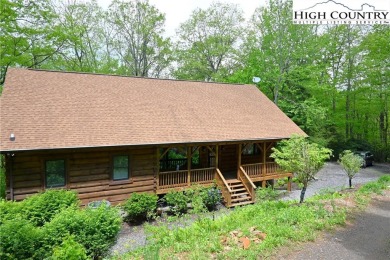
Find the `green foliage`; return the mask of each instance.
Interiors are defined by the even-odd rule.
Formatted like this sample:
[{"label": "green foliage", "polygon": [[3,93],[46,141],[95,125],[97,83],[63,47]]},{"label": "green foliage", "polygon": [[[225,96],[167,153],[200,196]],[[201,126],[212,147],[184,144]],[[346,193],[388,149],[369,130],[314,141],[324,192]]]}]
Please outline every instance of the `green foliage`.
[{"label": "green foliage", "polygon": [[232,4],[218,2],[220,3],[213,3],[206,9],[195,9],[187,20],[180,25],[177,33],[178,39],[175,59],[177,63],[177,68],[174,72],[175,77],[181,79],[189,79],[205,81],[219,81],[224,80],[234,67],[235,63],[236,44],[242,31],[243,14],[241,9],[237,6]]},{"label": "green foliage", "polygon": [[[228,215],[213,220],[209,218],[202,218],[195,222],[190,227],[172,229],[167,226],[146,226],[151,239],[149,245],[129,254],[127,258],[136,258],[137,255],[144,255],[152,248],[159,248],[160,255],[160,259],[172,259],[176,255],[180,255],[185,254],[188,259],[208,259],[212,256],[218,259],[253,259],[268,255],[275,248],[290,242],[308,241],[314,239],[317,234],[317,231],[325,229],[341,224],[345,223],[345,211],[335,205],[333,211],[328,211],[324,208],[324,204],[317,201],[306,205],[296,206],[295,202],[287,201],[266,201],[263,203],[237,208]],[[243,232],[243,236],[254,237],[250,231],[253,227],[267,235],[261,243],[256,246],[252,246],[245,250],[241,250],[238,245],[231,240],[229,242],[230,232],[235,230]],[[227,238],[228,244],[226,245],[220,242]],[[227,246],[232,250],[223,250]]]},{"label": "green foliage", "polygon": [[67,208],[59,213],[49,222],[43,227],[44,236],[43,240],[46,248],[41,251],[43,255],[47,254],[53,246],[59,246],[68,235],[74,236],[74,240],[85,248],[89,258],[96,258],[104,256],[115,241],[121,226],[121,218],[117,209],[110,207],[107,208],[106,205],[102,205],[98,208],[94,209],[88,208],[81,210],[74,208]]},{"label": "green foliage", "polygon": [[20,202],[1,200],[0,201],[0,226],[8,220],[19,219],[25,218],[25,215],[23,211],[23,204]]},{"label": "green foliage", "polygon": [[368,194],[373,193],[382,194],[382,190],[387,189],[390,184],[390,176],[386,175],[384,175],[380,177],[377,182],[370,182],[365,184],[359,188],[358,192],[364,194]]},{"label": "green foliage", "polygon": [[260,187],[256,189],[256,202],[259,203],[263,203],[261,202],[272,200],[276,200],[279,195],[278,192],[271,187],[269,186],[270,187],[262,188]]},{"label": "green foliage", "polygon": [[292,136],[291,139],[281,141],[277,147],[272,148],[273,152],[270,157],[274,158],[277,164],[281,166],[285,170],[289,172],[293,172],[297,181],[302,184],[306,186],[308,181],[312,180],[317,172],[323,167],[325,160],[329,159],[332,153],[331,149],[324,148],[314,143],[310,143],[305,137],[299,136]]},{"label": "green foliage", "polygon": [[187,212],[188,207],[187,205],[188,199],[186,195],[183,192],[179,191],[169,191],[164,197],[164,199],[167,204],[167,205],[171,207],[171,212],[176,215],[179,215]]},{"label": "green foliage", "polygon": [[332,154],[331,150],[320,146],[314,143],[310,143],[304,136],[291,136],[291,139],[281,141],[277,147],[272,148],[273,152],[270,157],[274,158],[277,164],[281,166],[285,170],[294,173],[295,178],[298,183],[303,185],[300,202],[303,202],[306,188],[309,181],[313,179],[316,173],[323,167],[325,160],[329,159]]},{"label": "green foliage", "polygon": [[61,245],[59,246],[54,247],[53,252],[51,259],[56,260],[86,260],[88,259],[85,248],[79,243],[75,241],[74,237],[72,236],[67,236],[63,241]]},{"label": "green foliage", "polygon": [[345,150],[340,154],[339,161],[340,164],[343,168],[349,178],[350,182],[350,188],[351,186],[351,181],[354,176],[359,172],[361,167],[364,163],[363,158],[355,154],[354,154],[349,150]]},{"label": "green foliage", "polygon": [[127,215],[127,219],[130,221],[138,221],[147,219],[148,220],[154,217],[157,207],[158,196],[156,194],[146,193],[132,193],[129,199],[124,203],[123,208]]},{"label": "green foliage", "polygon": [[79,206],[79,200],[76,193],[74,191],[62,190],[47,190],[45,191],[34,195],[25,199],[22,203],[23,213],[27,219],[37,226],[43,226],[47,222],[48,222],[58,213],[64,209],[70,207]]},{"label": "green foliage", "polygon": [[217,204],[217,203],[221,201],[221,194],[220,190],[216,187],[203,187],[199,185],[196,185],[189,189],[184,192],[190,203],[192,204],[193,210],[195,213],[202,212],[214,210]]},{"label": "green foliage", "polygon": [[37,249],[41,246],[42,231],[38,228],[34,226],[28,221],[24,219],[11,219],[7,220],[0,225],[0,259],[29,259],[36,258],[35,254]]}]

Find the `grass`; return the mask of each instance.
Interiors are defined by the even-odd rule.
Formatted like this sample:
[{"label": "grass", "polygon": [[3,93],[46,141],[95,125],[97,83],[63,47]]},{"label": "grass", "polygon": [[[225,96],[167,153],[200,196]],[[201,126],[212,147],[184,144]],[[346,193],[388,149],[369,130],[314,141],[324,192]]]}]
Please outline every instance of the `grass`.
[{"label": "grass", "polygon": [[[370,194],[375,193],[379,194],[390,185],[390,176],[382,176],[378,181],[366,184],[354,193],[349,192],[344,194],[336,191],[326,191],[309,199],[304,204],[299,204],[295,201],[267,201],[235,209],[229,214],[219,217],[215,220],[208,218],[200,218],[188,227],[168,228],[168,225],[158,226],[146,225],[146,231],[149,235],[148,245],[126,254],[117,257],[121,259],[208,259],[212,258],[221,259],[256,259],[260,256],[266,257],[272,254],[279,246],[314,240],[320,231],[331,229],[335,226],[345,224],[348,208],[337,204],[335,200],[346,199],[354,199],[357,204],[366,205]],[[237,242],[244,237],[248,238],[250,242],[250,247],[244,250],[242,244]],[[256,234],[263,234],[261,240]]]}]

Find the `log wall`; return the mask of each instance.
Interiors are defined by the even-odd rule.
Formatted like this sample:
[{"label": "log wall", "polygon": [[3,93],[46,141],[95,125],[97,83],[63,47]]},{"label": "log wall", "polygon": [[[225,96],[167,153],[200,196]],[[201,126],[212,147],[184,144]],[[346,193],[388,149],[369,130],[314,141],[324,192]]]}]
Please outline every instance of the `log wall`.
[{"label": "log wall", "polygon": [[[77,191],[81,200],[84,205],[91,201],[104,199],[116,204],[123,201],[128,198],[131,193],[136,192],[155,192],[156,185],[157,163],[157,155],[155,146],[150,148],[128,149],[112,149],[107,148],[103,149],[76,150],[70,151],[68,150],[44,152],[16,152],[12,158],[7,157],[7,181],[11,180],[10,172],[12,171],[13,193],[15,200],[21,200],[28,196],[45,189],[44,179],[45,179],[45,160],[65,159],[66,163],[66,185],[64,188]],[[114,155],[129,155],[129,160],[130,176],[129,180],[124,180],[112,181],[112,159]]]},{"label": "log wall", "polygon": [[235,144],[231,145],[224,145],[220,147],[219,156],[219,168],[222,173],[223,174],[232,173],[236,173],[237,171],[238,156],[237,153],[237,146],[238,145]]}]

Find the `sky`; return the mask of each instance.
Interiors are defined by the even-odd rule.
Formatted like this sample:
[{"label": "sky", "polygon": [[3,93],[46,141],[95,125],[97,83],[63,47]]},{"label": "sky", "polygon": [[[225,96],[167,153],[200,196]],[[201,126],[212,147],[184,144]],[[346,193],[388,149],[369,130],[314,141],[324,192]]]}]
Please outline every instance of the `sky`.
[{"label": "sky", "polygon": [[[150,3],[155,6],[163,13],[165,13],[166,17],[165,27],[167,36],[172,36],[175,34],[175,30],[179,27],[180,24],[186,21],[189,17],[192,11],[197,8],[206,9],[214,1],[208,0],[149,0]],[[260,6],[265,4],[266,0],[219,0],[219,2],[233,3],[239,5],[244,12],[245,18],[247,21],[252,16],[256,8]],[[112,0],[96,0],[102,7],[107,8],[110,4]]]}]

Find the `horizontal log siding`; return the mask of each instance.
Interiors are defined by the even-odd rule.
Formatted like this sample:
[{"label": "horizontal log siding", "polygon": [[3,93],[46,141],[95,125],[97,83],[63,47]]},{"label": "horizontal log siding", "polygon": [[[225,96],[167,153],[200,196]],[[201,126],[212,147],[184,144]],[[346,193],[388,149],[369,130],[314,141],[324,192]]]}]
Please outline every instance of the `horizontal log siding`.
[{"label": "horizontal log siding", "polygon": [[[116,204],[125,200],[134,192],[155,192],[156,156],[155,148],[149,148],[129,149],[125,150],[121,149],[102,149],[80,150],[69,152],[65,151],[51,152],[23,152],[15,153],[12,173],[13,175],[14,200],[21,200],[32,194],[36,193],[45,189],[44,184],[44,167],[45,160],[65,159],[67,170],[67,185],[65,188],[77,191],[81,200],[84,205],[91,201],[104,199]],[[112,161],[113,155],[129,155],[130,161],[130,179],[123,181],[111,181]],[[7,180],[9,180],[9,167],[7,167]],[[10,161],[8,158],[7,162],[9,166]]]},{"label": "horizontal log siding", "polygon": [[237,159],[238,161],[237,154],[237,145],[223,145],[219,152],[219,168],[222,174],[231,173],[236,173],[237,171]]}]

